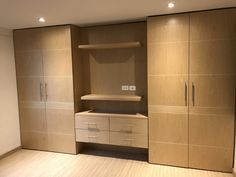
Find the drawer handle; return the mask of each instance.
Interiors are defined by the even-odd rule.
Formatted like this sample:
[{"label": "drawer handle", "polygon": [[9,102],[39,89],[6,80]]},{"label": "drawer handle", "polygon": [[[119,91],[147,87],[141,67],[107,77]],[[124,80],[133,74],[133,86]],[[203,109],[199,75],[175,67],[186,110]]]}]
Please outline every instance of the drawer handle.
[{"label": "drawer handle", "polygon": [[95,123],[89,123],[89,122],[86,124],[91,125],[96,125],[97,127],[97,124]]},{"label": "drawer handle", "polygon": [[134,139],[123,139],[123,141],[134,141]]},{"label": "drawer handle", "polygon": [[134,126],[135,125],[130,124],[128,125],[123,125],[128,129],[122,129],[119,131],[126,133],[132,133],[133,131],[132,130]]},{"label": "drawer handle", "polygon": [[96,142],[97,142],[97,138],[99,137],[96,136],[88,136],[88,142],[93,142],[91,143]]},{"label": "drawer handle", "polygon": [[98,136],[88,136],[88,138],[98,138]]},{"label": "drawer handle", "polygon": [[133,127],[135,125],[131,124],[127,124],[124,126],[129,127]]},{"label": "drawer handle", "polygon": [[94,127],[98,128],[96,123],[91,123],[87,122],[88,128],[91,126],[96,126]]},{"label": "drawer handle", "polygon": [[97,128],[90,128],[89,126],[88,131],[94,131],[98,132],[101,131]]},{"label": "drawer handle", "polygon": [[127,133],[131,134],[132,132],[132,130],[121,130],[122,133]]}]

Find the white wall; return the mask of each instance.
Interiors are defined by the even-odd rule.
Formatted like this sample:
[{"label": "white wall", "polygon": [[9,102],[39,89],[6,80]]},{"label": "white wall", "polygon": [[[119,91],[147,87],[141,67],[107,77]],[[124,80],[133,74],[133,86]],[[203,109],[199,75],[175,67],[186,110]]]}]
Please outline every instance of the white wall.
[{"label": "white wall", "polygon": [[0,155],[4,154],[20,146],[21,145],[20,138],[19,120],[18,107],[17,97],[16,78],[15,68],[14,53],[13,42],[12,31],[0,28]]}]

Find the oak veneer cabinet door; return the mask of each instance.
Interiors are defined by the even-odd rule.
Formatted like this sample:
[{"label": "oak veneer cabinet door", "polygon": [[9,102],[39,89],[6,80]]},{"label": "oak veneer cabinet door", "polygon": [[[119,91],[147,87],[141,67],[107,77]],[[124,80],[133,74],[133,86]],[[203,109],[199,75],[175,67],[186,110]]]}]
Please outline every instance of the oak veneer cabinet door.
[{"label": "oak veneer cabinet door", "polygon": [[42,45],[43,65],[44,71],[46,108],[46,116],[48,136],[48,150],[52,151],[70,153],[76,153],[75,146],[74,112],[73,89],[72,66],[72,58],[71,35],[71,30],[70,26],[62,26],[60,27],[54,27],[42,28]]},{"label": "oak veneer cabinet door", "polygon": [[186,14],[182,15],[175,15],[154,17],[148,18],[148,103],[149,125],[149,161],[153,163],[170,165],[188,167],[188,94],[187,90],[188,88],[188,64],[189,42],[189,15]]},{"label": "oak veneer cabinet door", "polygon": [[14,37],[16,69],[17,81],[18,95],[19,105],[20,119],[21,135],[22,147],[25,148],[43,150],[47,150],[47,140],[48,142],[47,129],[45,115],[45,103],[43,99],[43,86],[44,82],[43,69],[43,61],[41,49],[41,29],[31,29],[29,30],[18,30],[14,31]]},{"label": "oak veneer cabinet door", "polygon": [[236,65],[236,9],[230,9],[226,10],[218,10],[206,12],[192,13],[190,16],[191,25],[190,26],[190,83],[192,88],[190,93],[191,99],[189,110],[189,166],[195,168],[229,172],[232,171],[233,159],[234,137],[235,103],[235,87]]},{"label": "oak veneer cabinet door", "polygon": [[17,80],[19,100],[22,143],[23,148],[35,149],[69,153],[76,153],[75,141],[74,118],[73,84],[72,75],[72,71],[71,26],[59,26],[57,27],[52,27],[32,29],[18,30],[14,31],[14,37],[16,60],[17,76]]}]

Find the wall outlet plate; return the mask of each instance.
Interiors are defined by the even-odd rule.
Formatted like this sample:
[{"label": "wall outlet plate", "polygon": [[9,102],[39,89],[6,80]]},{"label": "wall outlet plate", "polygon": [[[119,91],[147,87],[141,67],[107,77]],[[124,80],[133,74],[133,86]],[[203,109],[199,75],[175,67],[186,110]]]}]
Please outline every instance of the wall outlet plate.
[{"label": "wall outlet plate", "polygon": [[122,85],[121,88],[122,91],[128,91],[129,90],[129,86],[127,85]]},{"label": "wall outlet plate", "polygon": [[136,91],[136,86],[132,85],[130,87],[129,85],[129,90],[132,91]]}]

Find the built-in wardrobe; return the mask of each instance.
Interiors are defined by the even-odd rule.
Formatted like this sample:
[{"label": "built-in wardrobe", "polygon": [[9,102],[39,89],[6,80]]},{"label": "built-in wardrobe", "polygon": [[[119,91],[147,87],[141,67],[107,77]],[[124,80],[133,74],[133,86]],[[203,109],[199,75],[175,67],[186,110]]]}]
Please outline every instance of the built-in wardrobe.
[{"label": "built-in wardrobe", "polygon": [[16,65],[17,81],[18,94],[20,118],[21,138],[23,148],[53,151],[71,153],[76,154],[76,149],[74,123],[74,98],[72,70],[72,51],[71,28],[70,26],[59,26],[55,27],[50,27],[29,29],[15,30],[14,33],[14,41]]},{"label": "built-in wardrobe", "polygon": [[172,15],[152,17],[148,18],[148,105],[149,127],[149,161],[153,163],[220,171],[232,171],[234,151],[235,100],[236,68],[236,8],[232,9],[227,9]]},{"label": "built-in wardrobe", "polygon": [[89,145],[106,147],[140,150],[148,151],[149,161],[151,163],[228,172],[232,171],[234,148],[236,61],[236,8],[148,17],[147,22],[139,22],[123,24],[78,27],[69,25],[28,29],[14,30],[14,37],[21,131],[22,147],[30,149],[44,150],[69,153],[76,153]]}]

